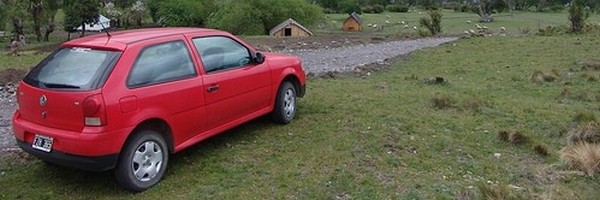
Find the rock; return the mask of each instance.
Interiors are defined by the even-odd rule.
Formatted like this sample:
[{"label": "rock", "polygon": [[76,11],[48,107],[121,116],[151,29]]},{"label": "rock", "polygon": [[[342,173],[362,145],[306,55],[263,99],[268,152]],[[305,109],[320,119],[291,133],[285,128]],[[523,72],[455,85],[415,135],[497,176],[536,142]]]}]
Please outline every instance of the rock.
[{"label": "rock", "polygon": [[494,153],[493,155],[496,159],[500,159],[501,155],[500,153]]}]

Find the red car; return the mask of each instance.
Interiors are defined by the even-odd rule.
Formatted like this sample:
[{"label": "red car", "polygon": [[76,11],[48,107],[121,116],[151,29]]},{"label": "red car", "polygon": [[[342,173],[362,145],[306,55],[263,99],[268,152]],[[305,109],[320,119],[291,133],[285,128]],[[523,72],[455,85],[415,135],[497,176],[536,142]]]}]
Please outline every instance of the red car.
[{"label": "red car", "polygon": [[92,171],[104,171],[114,169],[117,181],[127,189],[133,191],[142,191],[156,184],[162,177],[166,169],[170,154],[180,151],[207,138],[264,115],[269,114],[275,122],[285,124],[290,122],[296,114],[296,98],[305,95],[305,75],[299,57],[259,52],[245,42],[226,32],[211,29],[189,28],[158,28],[126,31],[95,35],[66,42],[28,73],[19,86],[17,96],[19,106],[13,118],[13,129],[20,148],[50,163]]}]

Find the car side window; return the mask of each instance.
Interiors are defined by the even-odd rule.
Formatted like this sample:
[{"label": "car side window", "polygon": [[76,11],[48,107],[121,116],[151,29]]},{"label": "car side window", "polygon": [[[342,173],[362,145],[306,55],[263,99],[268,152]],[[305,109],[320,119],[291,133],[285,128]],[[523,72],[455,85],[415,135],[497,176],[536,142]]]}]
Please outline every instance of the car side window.
[{"label": "car side window", "polygon": [[127,83],[128,87],[138,87],[188,78],[196,76],[197,74],[187,48],[183,41],[174,41],[155,45],[144,48],[138,57],[129,75]]},{"label": "car side window", "polygon": [[193,39],[193,42],[198,52],[197,52],[202,61],[206,73],[210,73],[245,66],[251,63],[251,58],[249,49],[232,39],[227,37],[217,36],[211,37],[202,37]]}]

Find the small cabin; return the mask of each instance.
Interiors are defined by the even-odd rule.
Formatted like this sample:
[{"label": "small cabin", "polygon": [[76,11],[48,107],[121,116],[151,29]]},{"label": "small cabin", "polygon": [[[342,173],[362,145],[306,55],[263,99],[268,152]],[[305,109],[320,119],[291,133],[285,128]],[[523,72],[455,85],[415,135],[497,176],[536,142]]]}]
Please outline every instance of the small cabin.
[{"label": "small cabin", "polygon": [[269,31],[271,36],[286,37],[303,37],[312,36],[313,34],[312,32],[294,20],[290,18],[289,19],[278,25]]},{"label": "small cabin", "polygon": [[353,31],[357,32],[362,31],[362,21],[360,17],[357,13],[353,12],[344,20],[342,29],[345,31]]}]

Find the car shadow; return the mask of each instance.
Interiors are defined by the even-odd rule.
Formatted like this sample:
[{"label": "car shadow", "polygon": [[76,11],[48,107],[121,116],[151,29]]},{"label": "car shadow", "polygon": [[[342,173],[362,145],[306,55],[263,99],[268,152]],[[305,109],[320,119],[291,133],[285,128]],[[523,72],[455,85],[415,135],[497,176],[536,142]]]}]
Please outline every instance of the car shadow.
[{"label": "car shadow", "polygon": [[[64,167],[40,161],[38,163],[29,165],[27,170],[29,175],[34,177],[35,182],[32,186],[58,195],[67,194],[83,197],[90,195],[89,197],[99,196],[114,197],[124,197],[132,194],[119,186],[115,178],[112,170],[104,172],[91,172]],[[174,178],[180,175],[177,171],[172,169],[179,166],[184,167],[191,160],[202,162],[204,155],[209,155],[222,150],[229,148],[230,145],[234,145],[248,139],[249,137],[254,138],[263,131],[260,129],[269,129],[278,125],[270,121],[268,116],[264,116],[251,121],[207,139],[171,156],[169,162],[169,166],[164,178]],[[29,194],[20,194],[17,196],[26,197]]]}]

